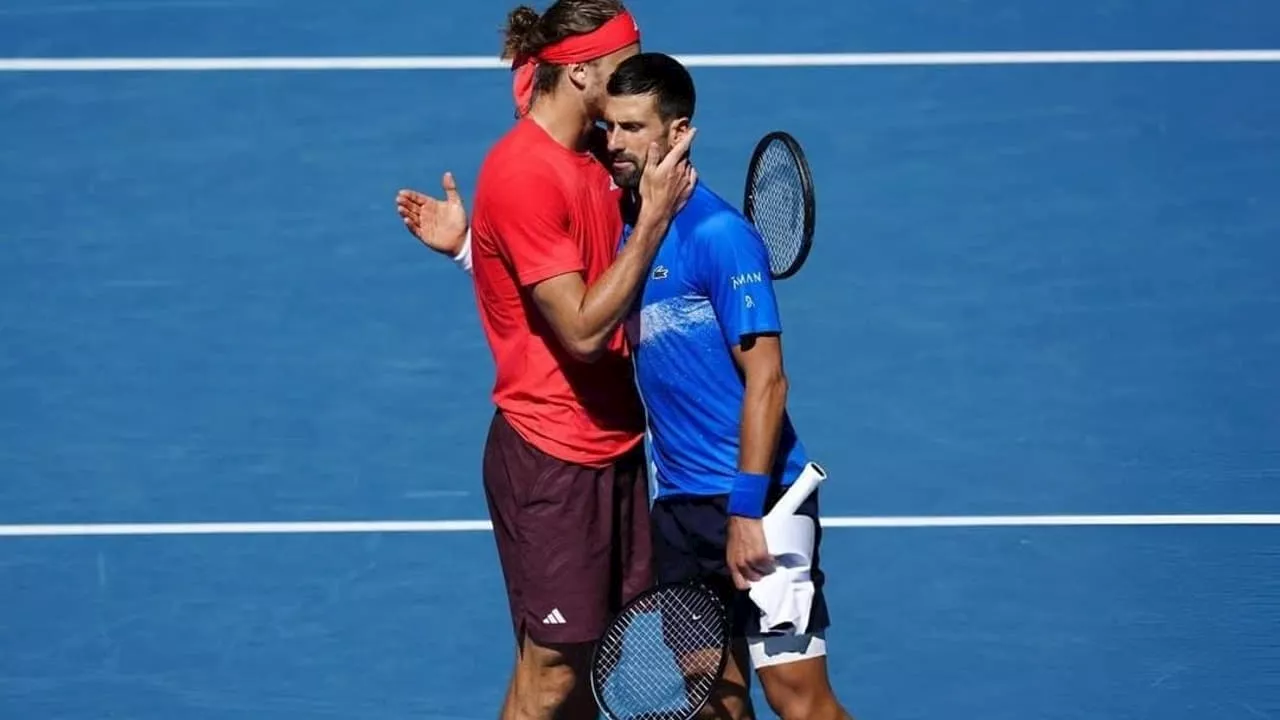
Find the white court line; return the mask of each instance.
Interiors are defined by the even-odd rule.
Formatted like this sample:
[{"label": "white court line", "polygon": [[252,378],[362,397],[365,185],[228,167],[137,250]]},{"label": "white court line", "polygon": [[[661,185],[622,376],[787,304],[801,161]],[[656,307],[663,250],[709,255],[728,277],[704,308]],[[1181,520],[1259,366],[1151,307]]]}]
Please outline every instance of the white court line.
[{"label": "white court line", "polygon": [[[1013,51],[888,53],[696,54],[674,55],[689,67],[808,67],[1072,64],[1171,63],[1213,63],[1280,62],[1280,49],[1254,49],[1220,50],[1196,50]],[[508,68],[508,64],[489,56],[377,56],[371,57],[167,57],[135,58],[113,57],[85,58],[0,58],[0,72],[109,72],[206,71],[317,70],[488,70]]]},{"label": "white court line", "polygon": [[[493,528],[488,520],[442,520],[436,521],[267,522],[225,523],[169,523],[18,525],[0,525],[0,537],[49,537],[203,535],[388,533],[443,533],[489,531]],[[1280,514],[1173,514],[1169,515],[1033,515],[1011,516],[965,516],[827,517],[822,520],[822,526],[832,528],[899,528],[1093,526],[1210,526],[1280,525]]]},{"label": "white court line", "polygon": [[893,528],[996,527],[1059,527],[1082,526],[1205,526],[1280,525],[1280,514],[1170,514],[1166,515],[1052,515],[1030,516],[963,516],[835,517],[822,519],[822,527]]}]

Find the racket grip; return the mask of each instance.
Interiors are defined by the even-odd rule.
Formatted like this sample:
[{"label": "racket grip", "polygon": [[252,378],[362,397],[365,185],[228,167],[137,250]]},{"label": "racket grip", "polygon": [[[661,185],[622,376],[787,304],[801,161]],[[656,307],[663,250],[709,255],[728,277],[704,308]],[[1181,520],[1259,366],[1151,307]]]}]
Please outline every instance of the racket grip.
[{"label": "racket grip", "polygon": [[800,474],[771,510],[767,513],[767,517],[774,517],[794,514],[799,507],[827,477],[825,470],[815,462],[809,461]]}]

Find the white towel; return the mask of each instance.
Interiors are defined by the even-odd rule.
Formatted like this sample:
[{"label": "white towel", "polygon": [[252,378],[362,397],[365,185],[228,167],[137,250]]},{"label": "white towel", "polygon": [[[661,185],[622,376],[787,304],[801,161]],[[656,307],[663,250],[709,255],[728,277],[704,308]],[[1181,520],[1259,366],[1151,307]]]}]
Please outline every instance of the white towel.
[{"label": "white towel", "polygon": [[807,626],[815,590],[810,575],[815,529],[814,521],[809,516],[787,514],[775,516],[766,516],[763,520],[765,538],[769,551],[775,558],[775,570],[752,584],[748,595],[760,611],[761,629],[766,632],[785,634],[802,633]]}]

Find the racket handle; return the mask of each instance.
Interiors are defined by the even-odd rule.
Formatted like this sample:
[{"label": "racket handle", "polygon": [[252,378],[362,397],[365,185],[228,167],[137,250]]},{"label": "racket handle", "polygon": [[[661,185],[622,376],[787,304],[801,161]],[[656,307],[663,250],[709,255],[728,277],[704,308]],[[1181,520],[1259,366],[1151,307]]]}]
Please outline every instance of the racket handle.
[{"label": "racket handle", "polygon": [[771,510],[767,513],[767,517],[773,517],[794,514],[799,507],[827,477],[825,470],[818,464],[812,461],[807,463],[800,474]]}]

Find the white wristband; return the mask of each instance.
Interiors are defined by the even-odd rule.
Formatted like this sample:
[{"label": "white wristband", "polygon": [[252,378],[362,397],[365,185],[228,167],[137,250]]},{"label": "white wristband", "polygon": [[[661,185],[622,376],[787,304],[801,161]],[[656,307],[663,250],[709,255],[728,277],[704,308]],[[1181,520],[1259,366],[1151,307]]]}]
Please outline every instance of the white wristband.
[{"label": "white wristband", "polygon": [[472,269],[471,252],[471,229],[468,228],[463,246],[453,258],[453,261],[465,272],[470,273]]}]

